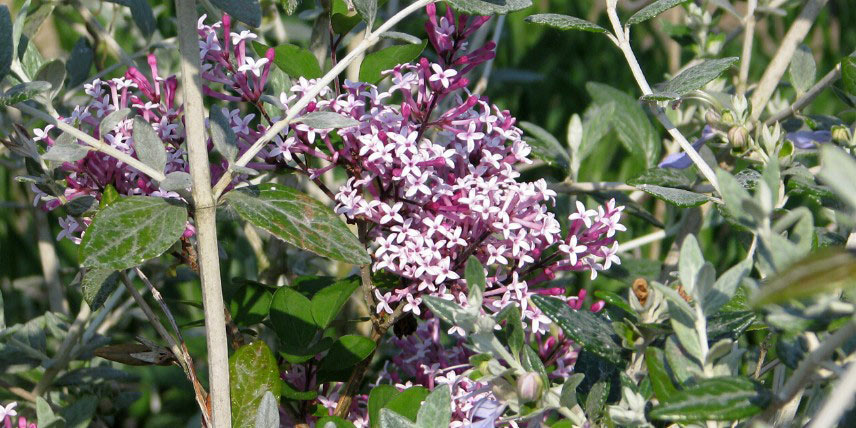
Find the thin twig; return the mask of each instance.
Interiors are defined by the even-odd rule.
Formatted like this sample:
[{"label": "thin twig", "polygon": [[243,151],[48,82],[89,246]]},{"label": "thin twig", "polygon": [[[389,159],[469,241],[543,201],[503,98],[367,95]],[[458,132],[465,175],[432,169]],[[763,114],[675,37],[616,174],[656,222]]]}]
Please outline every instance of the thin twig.
[{"label": "thin twig", "polygon": [[839,379],[838,383],[832,391],[827,396],[821,409],[815,413],[816,416],[812,419],[807,428],[822,428],[836,426],[843,415],[849,408],[851,408],[856,397],[856,363],[851,362],[843,376]]},{"label": "thin twig", "polygon": [[[213,428],[231,427],[231,412],[228,355],[228,344],[217,238],[215,197],[212,193],[206,136],[205,118],[200,71],[200,59],[198,54],[197,13],[195,0],[176,0],[178,37],[184,104],[188,154],[194,203],[194,216],[197,232],[197,249],[202,289],[208,354],[211,418]],[[244,166],[252,157],[245,159]]]},{"label": "thin twig", "polygon": [[753,122],[759,119],[772,95],[778,85],[781,78],[785,72],[798,45],[806,36],[818,14],[828,0],[808,0],[805,6],[780,43],[779,48],[764,73],[752,95],[751,100],[752,111],[751,118]]},{"label": "thin twig", "polygon": [[61,130],[68,133],[98,151],[108,155],[136,169],[151,178],[157,181],[161,181],[165,179],[165,175],[161,172],[154,169],[125,153],[101,141],[65,122],[56,118],[25,103],[19,103],[14,106],[23,112],[39,118],[49,123],[54,125]]},{"label": "thin twig", "polygon": [[841,64],[839,63],[822,78],[811,88],[794,101],[791,105],[773,115],[764,122],[769,125],[789,117],[795,114],[811,102],[825,89],[841,78]]},{"label": "thin twig", "polygon": [[[637,83],[644,95],[649,95],[653,93],[649,84],[636,58],[629,41],[629,28],[624,28],[621,24],[616,9],[616,0],[607,0],[607,12],[615,34],[610,36],[623,53]],[[672,137],[688,155],[699,170],[715,189],[717,194],[721,194],[717,178],[711,168],[677,128],[666,115],[664,109],[658,105],[651,105],[655,115]]]},{"label": "thin twig", "polygon": [[749,70],[751,61],[756,21],[755,16],[755,12],[757,5],[757,0],[748,0],[747,5],[747,12],[744,18],[744,36],[737,88],[737,94],[742,95],[746,92]]},{"label": "thin twig", "polygon": [[[368,49],[381,40],[380,36],[389,30],[396,24],[410,14],[438,0],[417,0],[393,16],[364,39],[326,74],[290,108],[286,114],[285,118],[275,123],[245,152],[239,158],[234,164],[238,166],[245,166],[261,149],[290,124],[311,101],[356,59]],[[214,200],[217,200],[232,180],[231,171],[226,171],[214,187]]]}]

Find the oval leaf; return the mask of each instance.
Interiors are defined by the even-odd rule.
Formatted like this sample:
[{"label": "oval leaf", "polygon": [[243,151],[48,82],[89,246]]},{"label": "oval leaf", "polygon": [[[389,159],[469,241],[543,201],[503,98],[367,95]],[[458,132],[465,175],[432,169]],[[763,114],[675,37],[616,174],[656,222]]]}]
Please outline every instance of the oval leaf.
[{"label": "oval leaf", "polygon": [[770,393],[759,385],[748,379],[737,377],[721,377],[700,380],[696,385],[690,386],[662,401],[662,404],[653,408],[650,413],[651,418],[657,420],[684,421],[706,421],[710,420],[727,421],[743,419],[758,413],[766,406],[770,399]]},{"label": "oval leaf", "polygon": [[581,345],[584,349],[613,362],[619,363],[622,359],[621,354],[621,346],[617,343],[612,329],[606,320],[590,312],[583,310],[572,310],[561,300],[536,294],[532,299],[533,303],[546,315],[561,328],[564,333],[573,340]]},{"label": "oval leaf", "polygon": [[671,8],[689,1],[690,0],[659,0],[641,9],[629,18],[625,25],[628,26],[640,23],[648,20]]},{"label": "oval leaf", "polygon": [[164,171],[167,161],[167,156],[164,144],[150,124],[140,116],[135,116],[133,124],[133,132],[134,148],[138,159],[148,166],[157,171]]},{"label": "oval leaf", "polygon": [[176,201],[156,197],[138,196],[122,198],[103,209],[95,216],[80,245],[80,260],[85,267],[121,270],[142,264],[146,260],[159,256],[171,247],[183,234],[187,220],[187,209]]},{"label": "oval leaf", "polygon": [[527,22],[544,25],[561,30],[578,30],[599,33],[604,33],[608,30],[600,26],[580,18],[566,15],[548,13],[544,14],[531,15],[524,20]]},{"label": "oval leaf", "polygon": [[232,426],[239,427],[246,427],[255,426],[256,416],[266,394],[271,394],[277,403],[280,397],[281,381],[276,359],[264,341],[259,340],[238,349],[229,360],[230,387],[232,419]]},{"label": "oval leaf", "polygon": [[385,48],[367,55],[360,64],[359,79],[364,82],[376,84],[383,79],[382,72],[391,69],[400,64],[408,63],[416,59],[422,52],[427,45],[427,41],[419,41],[418,44],[398,45]]},{"label": "oval leaf", "polygon": [[273,184],[264,184],[259,186],[246,187],[229,192],[224,197],[243,219],[285,241],[303,249],[331,259],[353,264],[366,264],[372,262],[363,246],[348,228],[330,208],[292,188]]},{"label": "oval leaf", "polygon": [[[293,78],[302,77],[309,79],[317,78],[321,77],[323,73],[316,57],[308,50],[295,45],[285,43],[274,48],[275,52],[274,63],[278,68]],[[261,43],[253,42],[253,46],[258,55],[265,55],[269,47]]]},{"label": "oval leaf", "polygon": [[295,120],[297,122],[301,122],[312,128],[319,129],[326,129],[345,128],[359,125],[359,122],[352,118],[333,112],[326,112],[318,111],[309,113]]}]

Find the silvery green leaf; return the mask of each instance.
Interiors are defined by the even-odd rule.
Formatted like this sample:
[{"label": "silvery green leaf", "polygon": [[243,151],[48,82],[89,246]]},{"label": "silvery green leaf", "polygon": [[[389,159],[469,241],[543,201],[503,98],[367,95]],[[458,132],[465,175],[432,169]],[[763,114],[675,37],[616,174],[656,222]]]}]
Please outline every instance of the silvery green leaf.
[{"label": "silvery green leaf", "polygon": [[33,79],[38,71],[47,61],[40,52],[35,43],[28,43],[25,45],[25,49],[21,63],[21,67],[28,78]]},{"label": "silvery green leaf", "polygon": [[114,111],[106,116],[102,119],[99,125],[99,130],[102,140],[104,136],[114,131],[116,127],[126,119],[130,115],[131,111],[129,108],[124,108],[119,110]]},{"label": "silvery green leaf", "polygon": [[505,14],[526,8],[532,5],[532,0],[448,0],[453,7],[457,11],[472,15],[486,15]]},{"label": "silvery green leaf", "polygon": [[795,50],[791,60],[788,71],[792,85],[797,89],[798,93],[805,93],[814,85],[816,77],[816,64],[810,48],[806,44],[802,44]]},{"label": "silvery green leaf", "polygon": [[544,25],[561,30],[578,30],[597,33],[607,33],[606,29],[594,23],[576,17],[565,15],[550,13],[538,14],[529,16],[524,20],[527,22]]},{"label": "silvery green leaf", "polygon": [[270,391],[266,391],[264,395],[257,411],[254,423],[255,428],[277,428],[280,426],[279,407],[276,399]]},{"label": "silvery green leaf", "polygon": [[612,127],[617,133],[619,139],[632,155],[644,159],[646,168],[654,166],[660,160],[661,139],[644,111],[636,99],[624,92],[608,85],[594,82],[586,83],[586,88],[596,104],[603,105],[614,103],[614,111],[608,118]]},{"label": "silvery green leaf", "polygon": [[51,87],[50,83],[42,81],[32,81],[15,85],[4,93],[0,99],[0,106],[10,106],[33,98],[40,93],[48,91]]},{"label": "silvery green leaf", "polygon": [[[19,55],[21,46],[21,42],[28,42],[28,38],[24,37],[22,38],[24,26],[31,2],[31,0],[26,0],[18,10],[18,12],[12,26],[13,54],[15,55]],[[28,75],[32,77],[32,74]]]},{"label": "silvery green leaf", "polygon": [[211,109],[209,117],[209,127],[212,140],[217,151],[226,158],[229,164],[233,164],[237,156],[238,151],[237,142],[237,138],[234,131],[231,127],[230,119],[225,116],[221,109],[216,107]]},{"label": "silvery green leaf", "polygon": [[751,228],[755,226],[755,221],[751,214],[744,209],[744,202],[753,200],[747,190],[729,173],[718,168],[715,173],[720,184],[721,194],[724,204],[722,207],[726,214],[742,225]]},{"label": "silvery green leaf", "polygon": [[45,160],[55,162],[75,162],[85,157],[90,150],[88,147],[75,143],[65,144],[57,143],[50,147],[48,151],[41,157]]},{"label": "silvery green leaf", "polygon": [[301,122],[312,128],[319,129],[326,129],[345,128],[359,125],[359,122],[349,117],[337,113],[317,111],[315,112],[309,113],[297,119],[297,121]]},{"label": "silvery green leaf", "polygon": [[442,385],[434,389],[426,398],[418,412],[416,426],[418,428],[425,428],[444,427],[448,426],[451,419],[451,391],[449,385]]},{"label": "silvery green leaf", "polygon": [[152,35],[156,27],[156,21],[151,7],[149,4],[148,0],[128,0],[128,5],[131,12],[133,21],[146,38]]},{"label": "silvery green leaf", "polygon": [[230,170],[238,174],[245,174],[251,176],[255,176],[260,174],[257,170],[243,166],[235,165],[230,165]]},{"label": "silvery green leaf", "polygon": [[583,121],[583,131],[581,143],[579,150],[579,157],[580,161],[586,159],[600,141],[607,135],[611,128],[611,119],[616,109],[616,104],[611,102],[604,104],[593,104],[588,107],[585,113]]},{"label": "silvery green leaf", "polygon": [[252,27],[258,27],[261,23],[262,14],[260,5],[258,0],[210,0],[213,4],[234,18]]},{"label": "silvery green leaf", "polygon": [[467,282],[468,294],[468,303],[471,309],[480,314],[480,310],[483,300],[483,296],[486,286],[486,279],[483,265],[474,256],[470,256],[467,261],[465,269],[465,278]]},{"label": "silvery green leaf", "polygon": [[711,198],[707,195],[686,190],[647,184],[639,184],[637,188],[659,199],[681,208],[696,207],[711,201]]},{"label": "silvery green leaf", "polygon": [[12,37],[12,25],[10,13],[8,7],[5,5],[0,5],[0,81],[9,73],[14,56],[14,45]]},{"label": "silvery green leaf", "polygon": [[66,73],[65,66],[61,60],[54,60],[43,65],[39,71],[38,71],[34,80],[41,81],[45,81],[50,84],[52,89],[48,92],[47,96],[48,100],[52,100],[59,92],[62,88]]},{"label": "silvery green leaf", "polygon": [[98,201],[95,197],[88,195],[76,197],[64,205],[66,212],[70,215],[77,217],[98,207]]},{"label": "silvery green leaf", "polygon": [[416,428],[416,425],[408,419],[387,408],[381,408],[380,413],[380,420],[379,424],[380,428]]},{"label": "silvery green leaf", "polygon": [[566,174],[570,166],[570,156],[565,148],[554,136],[544,129],[539,126],[529,122],[523,121],[518,125],[535,139],[527,139],[527,143],[531,146],[533,154],[547,163],[560,169]]},{"label": "silvery green leaf", "polygon": [[630,17],[625,24],[625,26],[631,26],[648,20],[675,6],[688,2],[690,0],[659,0],[643,8]]},{"label": "silvery green leaf", "polygon": [[844,88],[850,96],[856,96],[856,57],[852,56],[849,56],[842,59],[841,63],[842,73],[842,80]]},{"label": "silvery green leaf", "polygon": [[680,250],[680,256],[678,266],[679,276],[682,286],[686,293],[692,295],[694,291],[697,273],[704,263],[704,259],[702,253],[695,236],[690,234],[686,236]]},{"label": "silvery green leaf", "polygon": [[676,335],[669,335],[666,340],[664,354],[669,367],[674,377],[678,384],[684,384],[692,377],[694,372],[698,369],[699,365],[692,360],[681,346]]},{"label": "silvery green leaf", "polygon": [[47,401],[41,397],[36,397],[36,414],[38,426],[44,428],[50,428],[65,427],[65,420],[61,417],[56,415]]},{"label": "silvery green leaf", "polygon": [[35,10],[28,14],[24,23],[22,34],[29,39],[33,39],[35,37],[42,25],[53,12],[56,6],[54,3],[44,3]]},{"label": "silvery green leaf", "polygon": [[696,274],[695,284],[695,288],[693,292],[693,297],[695,305],[703,305],[707,296],[712,289],[716,279],[716,274],[715,269],[710,262],[705,262]]},{"label": "silvery green leaf", "polygon": [[703,312],[706,314],[713,314],[736,294],[737,289],[742,281],[749,273],[752,267],[752,259],[749,258],[742,261],[725,272],[716,280],[711,290],[706,294],[703,304]]},{"label": "silvery green leaf", "polygon": [[94,52],[89,43],[86,37],[81,36],[73,46],[66,64],[66,68],[69,78],[68,87],[74,87],[86,81],[94,60]]},{"label": "silvery green leaf", "polygon": [[133,131],[134,149],[138,159],[148,166],[160,172],[164,171],[167,161],[167,154],[163,142],[150,124],[140,116],[135,116],[133,123]]},{"label": "silvery green leaf", "polygon": [[91,426],[91,422],[97,407],[99,399],[93,395],[84,395],[68,406],[62,409],[61,413],[64,420],[66,428],[87,428]]},{"label": "silvery green leaf", "polygon": [[423,301],[433,314],[448,324],[455,325],[458,320],[466,316],[467,312],[456,303],[433,296],[424,296]]},{"label": "silvery green leaf", "polygon": [[822,145],[820,149],[820,156],[822,168],[819,174],[820,179],[828,185],[843,201],[849,205],[851,209],[856,210],[856,162],[852,157],[842,150],[832,145]]},{"label": "silvery green leaf", "polygon": [[81,283],[84,298],[93,310],[100,308],[117,287],[119,275],[118,272],[112,269],[85,269]]},{"label": "silvery green leaf", "polygon": [[702,362],[700,339],[695,328],[695,313],[688,303],[674,290],[661,284],[655,282],[651,284],[659,291],[663,293],[667,300],[671,324],[680,343],[689,354],[695,358],[698,362]]},{"label": "silvery green leaf", "polygon": [[165,179],[159,183],[162,190],[169,191],[185,190],[192,187],[191,175],[182,171],[175,171],[166,175]]},{"label": "silvery green leaf", "polygon": [[585,374],[581,373],[575,373],[564,380],[562,387],[560,398],[560,406],[572,409],[577,403],[576,389],[584,379]]},{"label": "silvery green leaf", "polygon": [[421,39],[415,36],[406,33],[393,31],[389,31],[380,35],[381,38],[389,39],[394,40],[398,40],[410,44],[418,44],[423,43]]},{"label": "silvery green leaf", "polygon": [[720,76],[725,71],[731,67],[740,58],[736,57],[729,57],[725,58],[713,59],[706,60],[701,63],[687,69],[683,71],[667,82],[661,85],[659,92],[681,96],[695,90],[703,88],[706,84]]},{"label": "silvery green leaf", "polygon": [[378,0],[353,0],[353,3],[357,11],[362,18],[367,24],[369,30],[371,30],[376,17],[378,4]]}]

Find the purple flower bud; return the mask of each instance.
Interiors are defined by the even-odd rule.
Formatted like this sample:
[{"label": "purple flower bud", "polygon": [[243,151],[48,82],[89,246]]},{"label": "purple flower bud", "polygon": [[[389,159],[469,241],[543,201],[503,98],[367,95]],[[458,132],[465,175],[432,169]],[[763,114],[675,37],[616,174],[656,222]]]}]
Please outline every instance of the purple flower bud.
[{"label": "purple flower bud", "polygon": [[517,386],[518,399],[523,403],[528,403],[536,401],[541,397],[543,386],[543,382],[539,374],[533,372],[529,372],[518,379]]}]

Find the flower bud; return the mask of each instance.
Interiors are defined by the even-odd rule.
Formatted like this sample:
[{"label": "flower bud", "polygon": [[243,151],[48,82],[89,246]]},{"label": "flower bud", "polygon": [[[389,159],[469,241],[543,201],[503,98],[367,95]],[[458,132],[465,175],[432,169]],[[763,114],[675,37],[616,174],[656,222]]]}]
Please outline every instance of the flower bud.
[{"label": "flower bud", "polygon": [[851,144],[852,135],[849,129],[846,126],[836,125],[831,128],[831,137],[833,141],[840,144],[849,145]]},{"label": "flower bud", "polygon": [[705,120],[708,125],[716,127],[722,120],[722,115],[717,112],[716,110],[712,109],[708,109],[705,114]]},{"label": "flower bud", "polygon": [[521,403],[527,403],[537,401],[541,396],[543,386],[543,382],[539,374],[533,372],[529,372],[518,379],[517,388],[518,397]]},{"label": "flower bud", "polygon": [[746,128],[742,126],[734,126],[729,130],[727,135],[728,139],[732,146],[735,150],[740,151],[744,150],[747,146],[749,138],[749,134]]}]

